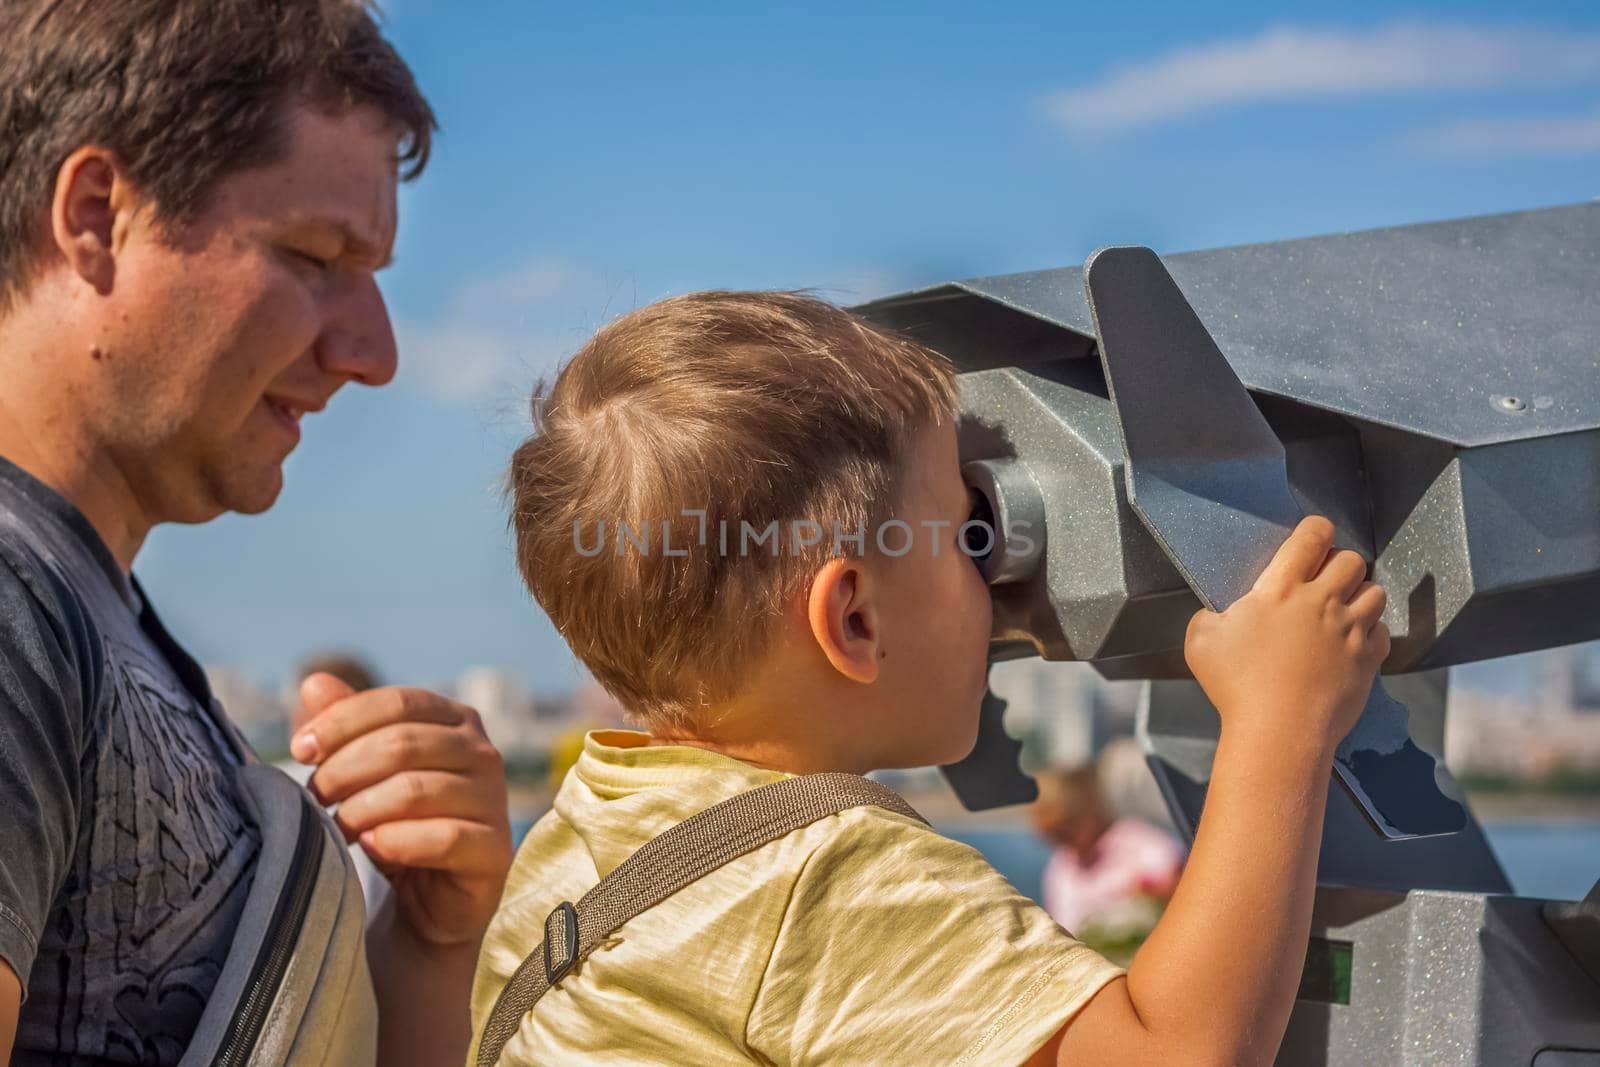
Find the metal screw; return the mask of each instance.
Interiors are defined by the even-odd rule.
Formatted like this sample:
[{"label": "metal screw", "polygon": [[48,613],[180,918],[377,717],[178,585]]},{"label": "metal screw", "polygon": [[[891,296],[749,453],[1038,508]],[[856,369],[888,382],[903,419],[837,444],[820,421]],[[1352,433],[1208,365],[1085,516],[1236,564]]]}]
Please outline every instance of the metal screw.
[{"label": "metal screw", "polygon": [[1495,402],[1498,407],[1507,412],[1518,413],[1525,411],[1527,406],[1525,402],[1520,398],[1515,396],[1506,396],[1496,398]]}]

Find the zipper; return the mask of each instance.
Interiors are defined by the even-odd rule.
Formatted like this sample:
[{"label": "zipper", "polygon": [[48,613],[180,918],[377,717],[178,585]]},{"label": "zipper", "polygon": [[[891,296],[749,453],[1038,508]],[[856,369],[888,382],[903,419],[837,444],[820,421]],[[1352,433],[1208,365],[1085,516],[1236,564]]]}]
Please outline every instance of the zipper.
[{"label": "zipper", "polygon": [[319,875],[324,848],[324,836],[318,814],[308,800],[303,800],[298,836],[284,893],[279,897],[264,941],[252,966],[239,1007],[223,1040],[212,1067],[243,1067],[248,1063],[272,1005],[280,988],[305,920]]}]

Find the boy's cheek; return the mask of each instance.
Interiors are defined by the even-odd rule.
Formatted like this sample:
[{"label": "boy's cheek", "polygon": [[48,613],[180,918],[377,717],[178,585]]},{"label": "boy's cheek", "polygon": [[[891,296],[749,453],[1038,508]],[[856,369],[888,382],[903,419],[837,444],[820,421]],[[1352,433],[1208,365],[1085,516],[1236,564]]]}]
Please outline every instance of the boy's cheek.
[{"label": "boy's cheek", "polygon": [[993,628],[992,605],[986,584],[978,609],[973,612],[972,639],[973,656],[976,662],[979,675],[983,682],[981,689],[987,689],[988,659],[990,642]]},{"label": "boy's cheek", "polygon": [[972,752],[977,741],[981,716],[982,699],[981,692],[979,697],[972,702],[968,713],[963,719],[961,732],[958,737],[953,738],[950,752],[938,761],[939,765],[959,762]]}]

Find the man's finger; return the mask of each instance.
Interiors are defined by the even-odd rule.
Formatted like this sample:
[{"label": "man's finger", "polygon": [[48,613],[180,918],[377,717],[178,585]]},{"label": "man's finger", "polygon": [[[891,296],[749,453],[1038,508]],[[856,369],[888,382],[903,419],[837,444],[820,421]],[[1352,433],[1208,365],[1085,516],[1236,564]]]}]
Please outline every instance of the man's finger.
[{"label": "man's finger", "polygon": [[336,702],[355,693],[354,689],[347,683],[329,672],[315,672],[304,679],[300,685],[298,706],[294,710],[291,725],[291,736],[298,734],[311,720]]},{"label": "man's finger", "polygon": [[465,709],[440,695],[416,688],[394,686],[375,689],[347,696],[319,713],[296,733],[290,750],[300,762],[321,763],[351,741],[383,726],[403,722],[436,723],[455,726],[465,720]]},{"label": "man's finger", "polygon": [[482,783],[460,774],[441,771],[411,771],[392,776],[349,797],[340,803],[335,820],[345,832],[347,840],[353,840],[362,832],[388,822],[447,817],[474,821],[493,818],[499,797]]},{"label": "man's finger", "polygon": [[1257,588],[1269,586],[1283,586],[1310,581],[1320,570],[1333,542],[1335,528],[1329,520],[1320,516],[1308,516],[1301,521],[1276,553],[1255,584]]},{"label": "man's finger", "polygon": [[461,728],[434,723],[399,723],[384,726],[352,740],[322,762],[307,784],[313,795],[323,805],[336,804],[395,775],[416,770],[463,772],[489,766],[499,755],[485,738]]},{"label": "man's finger", "polygon": [[447,871],[454,874],[504,876],[506,845],[501,830],[484,824],[451,818],[434,818],[385,823],[362,833],[358,840],[376,864]]}]

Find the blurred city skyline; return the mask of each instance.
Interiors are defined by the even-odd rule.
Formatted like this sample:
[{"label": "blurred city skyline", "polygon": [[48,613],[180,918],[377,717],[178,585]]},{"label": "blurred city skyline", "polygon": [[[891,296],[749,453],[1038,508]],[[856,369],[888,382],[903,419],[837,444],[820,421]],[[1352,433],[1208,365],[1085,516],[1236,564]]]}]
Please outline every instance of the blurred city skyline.
[{"label": "blurred city skyline", "polygon": [[[1600,658],[1572,650],[1553,650],[1538,657],[1538,678],[1518,692],[1495,692],[1455,673],[1450,681],[1441,755],[1462,783],[1591,795],[1600,774]],[[1143,686],[1139,682],[1105,680],[1087,665],[1026,659],[998,663],[990,674],[990,689],[1006,703],[1006,730],[1022,742],[1024,769],[1068,768],[1097,763],[1108,778],[1119,780],[1120,803],[1153,822],[1165,821],[1162,805],[1132,736]],[[487,733],[506,759],[511,778],[521,784],[548,781],[548,769],[588,729],[625,724],[621,706],[591,680],[571,693],[534,692],[512,672],[481,665],[469,667],[454,679],[427,679],[430,687],[471,705],[480,713]],[[270,759],[287,759],[290,714],[297,700],[294,684],[262,684],[225,665],[206,668],[214,692],[258,752]],[[1419,738],[1432,752],[1440,743]]]},{"label": "blurred city skyline", "polygon": [[[475,664],[510,673],[534,693],[574,692],[584,680],[555,632],[525,595],[512,563],[498,486],[509,450],[525,431],[528,391],[609,317],[668,294],[712,286],[814,288],[845,303],[958,277],[1077,263],[1102,243],[1142,243],[1174,251],[1581,201],[1600,195],[1600,9],[1580,4],[1419,4],[1398,16],[1374,3],[1277,6],[1095,8],[1061,5],[555,6],[541,3],[393,1],[389,31],[436,105],[444,128],[430,172],[403,193],[398,261],[383,281],[401,345],[401,377],[384,391],[346,389],[326,413],[309,418],[280,503],[267,515],[157,532],[135,568],[169,624],[201,659],[275,685],[312,649],[358,648],[392,681],[454,678]],[[1522,660],[1465,671],[1483,687],[1510,690],[1537,680],[1538,666]]]}]

